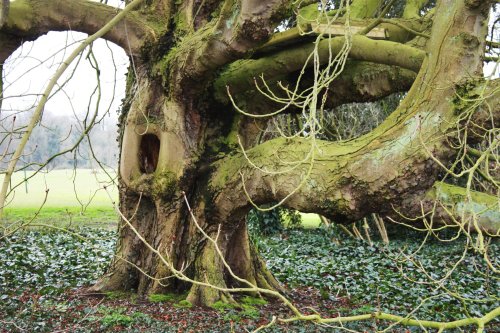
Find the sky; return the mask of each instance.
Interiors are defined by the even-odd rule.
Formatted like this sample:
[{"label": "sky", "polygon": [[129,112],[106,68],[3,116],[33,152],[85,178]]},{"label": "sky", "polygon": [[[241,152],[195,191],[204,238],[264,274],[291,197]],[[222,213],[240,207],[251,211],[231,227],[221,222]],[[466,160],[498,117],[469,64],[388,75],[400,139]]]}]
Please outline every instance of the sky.
[{"label": "sky", "polygon": [[[31,109],[35,107],[39,96],[61,63],[88,35],[72,31],[66,32],[51,32],[39,38],[33,42],[26,42],[7,60],[4,66],[4,98],[2,110],[17,112]],[[90,62],[89,49],[87,49],[80,60],[75,61],[58,82],[61,85],[65,83],[57,93],[53,95],[45,107],[45,111],[61,114],[73,114],[82,119],[89,109],[89,101],[97,86],[97,75]],[[129,60],[122,48],[101,39],[93,43],[92,50],[99,67],[101,88],[100,116],[109,111],[109,118],[116,120],[118,110],[125,93],[125,77],[129,63]],[[93,102],[90,108],[91,112],[95,111],[97,95],[94,94]],[[120,4],[120,0],[108,1],[108,4]]]}]

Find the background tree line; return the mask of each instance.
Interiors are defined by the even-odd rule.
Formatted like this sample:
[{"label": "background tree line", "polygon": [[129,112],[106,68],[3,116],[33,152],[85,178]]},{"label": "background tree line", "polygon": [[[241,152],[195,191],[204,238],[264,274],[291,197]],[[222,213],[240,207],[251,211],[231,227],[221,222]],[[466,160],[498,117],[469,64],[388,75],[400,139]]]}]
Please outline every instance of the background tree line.
[{"label": "background tree line", "polygon": [[[72,115],[65,112],[59,112],[48,110],[44,113],[42,122],[35,128],[26,148],[25,152],[18,164],[18,168],[37,169],[49,161],[46,167],[50,169],[93,168],[98,166],[98,161],[103,165],[110,168],[116,168],[118,156],[116,117],[109,115],[102,116],[97,124],[75,149],[71,149],[79,139],[84,131],[82,124],[83,116]],[[19,141],[30,118],[30,112],[13,113],[4,111],[0,118],[0,129],[3,139],[0,143],[0,150],[3,157],[0,161],[0,168],[5,169],[16,146]],[[67,150],[67,152],[50,160],[54,156]]]}]

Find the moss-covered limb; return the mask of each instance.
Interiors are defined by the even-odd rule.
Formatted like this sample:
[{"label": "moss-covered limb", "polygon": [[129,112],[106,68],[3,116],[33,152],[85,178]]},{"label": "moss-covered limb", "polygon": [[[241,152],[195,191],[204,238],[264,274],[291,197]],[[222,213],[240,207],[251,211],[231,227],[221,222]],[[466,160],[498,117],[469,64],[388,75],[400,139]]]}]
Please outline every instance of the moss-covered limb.
[{"label": "moss-covered limb", "polygon": [[[308,163],[302,163],[289,172],[275,173],[264,172],[290,169],[294,162],[302,161],[311,150],[311,142],[307,139],[288,140],[281,138],[269,141],[248,151],[246,156],[232,156],[219,164],[211,183],[217,195],[216,201],[222,218],[248,207],[248,196],[256,203],[278,202],[286,198],[285,204],[302,211],[316,212],[337,221],[356,220],[369,213],[392,210],[392,206],[397,206],[410,196],[430,189],[441,169],[435,162],[435,158],[446,164],[457,153],[448,145],[446,136],[455,132],[459,116],[452,101],[457,93],[454,85],[466,80],[482,66],[481,41],[473,49],[467,39],[484,40],[488,10],[468,10],[462,2],[445,1],[440,3],[446,10],[436,10],[436,20],[429,43],[433,50],[426,59],[415,82],[398,109],[373,131],[355,140],[344,142],[328,142],[316,141],[316,158],[310,170]],[[235,207],[223,203],[229,198],[232,203],[241,203]],[[457,37],[465,34],[470,37],[465,40]],[[252,161],[260,170],[248,164],[248,160]]]},{"label": "moss-covered limb", "polygon": [[[361,102],[372,102],[378,100],[396,92],[401,92],[408,91],[413,83],[417,75],[415,72],[398,67],[359,61],[349,60],[346,64],[344,71],[332,82],[328,88],[325,107],[331,108],[348,103]],[[269,113],[269,110],[279,109],[283,106],[263,96],[254,85],[244,92],[235,91],[231,88],[231,93],[236,93],[235,100],[238,105],[246,108],[244,109],[253,114],[262,114]],[[307,69],[301,81],[300,90],[309,88],[313,85],[312,69]],[[294,74],[279,78],[280,85],[291,87],[296,84],[297,76]],[[266,80],[266,84],[271,88],[276,95],[285,98],[284,92],[277,84],[276,80]],[[228,103],[229,99],[227,95],[217,95],[220,102]],[[283,112],[296,112],[297,110],[291,107]],[[261,81],[257,80],[258,84],[262,85]],[[245,101],[252,101],[252,103],[245,103]],[[251,119],[252,123],[257,119]]]},{"label": "moss-covered limb", "polygon": [[164,78],[170,83],[172,90],[181,92],[184,96],[190,91],[199,91],[201,84],[206,84],[207,80],[202,79],[211,75],[222,66],[234,60],[245,56],[248,52],[268,39],[275,27],[288,12],[291,2],[284,0],[274,0],[263,2],[248,0],[241,1],[225,0],[217,16],[198,30],[185,35],[177,47],[171,50],[157,67],[162,75],[167,68],[170,73]]},{"label": "moss-covered limb", "polygon": [[[117,9],[94,1],[80,0],[67,1],[61,0],[19,0],[11,3],[9,16],[6,24],[2,30],[10,34],[27,40],[34,39],[50,31],[56,31],[75,30],[91,34],[96,32],[117,14]],[[157,26],[151,25],[136,12],[129,12],[123,20],[102,37],[120,45],[128,53],[132,55],[138,55],[141,48],[146,41],[156,40]]]},{"label": "moss-covered limb", "polygon": [[430,1],[428,0],[407,0],[404,9],[403,14],[403,18],[409,19],[416,18],[420,17],[420,10]]},{"label": "moss-covered limb", "polygon": [[[230,87],[231,92],[239,92],[247,90],[254,85],[254,78],[263,75],[266,80],[272,80],[285,74],[301,70],[312,51],[314,46],[307,44],[298,46],[258,59],[240,60],[233,63],[218,77],[214,84],[217,99],[222,100],[227,99],[226,85]],[[352,40],[353,44],[349,57],[353,59],[397,66],[415,71],[418,71],[425,55],[424,51],[405,45],[388,41],[372,40],[363,36],[353,36]],[[335,54],[340,51],[344,42],[344,37],[334,37],[336,38],[322,40],[319,45],[320,62],[328,62],[330,50]],[[309,62],[307,68],[313,65]]]},{"label": "moss-covered limb", "polygon": [[351,5],[351,14],[352,18],[367,18],[374,17],[377,12],[382,6],[384,2],[383,0],[354,0]]},{"label": "moss-covered limb", "polygon": [[426,194],[424,200],[428,200],[432,202],[437,200],[439,204],[436,209],[435,214],[441,217],[441,219],[452,223],[453,220],[457,221],[461,221],[463,216],[467,219],[475,219],[482,230],[494,235],[500,233],[500,202],[498,197],[475,191],[469,191],[465,188],[448,184],[441,182],[436,182],[430,190]]},{"label": "moss-covered limb", "polygon": [[[401,43],[407,42],[418,35],[428,37],[423,32],[430,23],[429,18],[411,19],[391,18],[389,19],[379,19],[379,26],[386,30],[386,35],[385,40]],[[285,46],[311,41],[311,21],[317,24],[316,20],[303,22],[301,27],[295,27],[282,32],[275,33],[271,36],[270,40],[256,50],[255,54],[260,56],[264,54],[271,53],[281,50]],[[350,19],[350,25],[356,27],[365,27],[376,21],[375,19]],[[334,23],[340,26],[344,24],[345,18],[338,18]],[[321,24],[327,24],[326,18],[318,22]],[[305,36],[302,32],[308,32]],[[319,12],[316,7],[317,14]]]},{"label": "moss-covered limb", "polygon": [[[414,71],[409,70],[399,67],[352,60],[354,61],[348,61],[343,72],[339,76],[328,88],[328,96],[326,102],[326,107],[335,107],[343,104],[355,102],[370,102],[378,100],[396,92],[408,91],[414,82],[417,75]],[[312,86],[311,75],[306,75],[303,81],[303,88]],[[286,81],[282,81],[285,85]]]}]

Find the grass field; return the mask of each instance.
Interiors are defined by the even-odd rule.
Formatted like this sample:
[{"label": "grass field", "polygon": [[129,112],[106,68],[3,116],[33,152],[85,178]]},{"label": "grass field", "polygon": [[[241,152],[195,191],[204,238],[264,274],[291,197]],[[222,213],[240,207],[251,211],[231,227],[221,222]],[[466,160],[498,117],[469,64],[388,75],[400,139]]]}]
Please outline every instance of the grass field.
[{"label": "grass field", "polygon": [[319,227],[321,221],[318,215],[313,213],[301,213],[302,217],[302,224],[304,228],[306,228],[310,229]]},{"label": "grass field", "polygon": [[[15,172],[11,183],[13,188],[24,181],[25,177],[29,178],[25,183],[15,188],[9,197],[8,208],[37,208],[41,206],[47,195],[47,200],[43,207],[71,208],[80,207],[102,208],[111,206],[111,201],[103,187],[106,185],[114,201],[117,197],[117,187],[113,186],[110,179],[102,170],[96,171],[88,169],[80,169],[76,170],[55,170],[44,173],[40,173],[31,178],[33,172]],[[116,176],[115,171],[108,171],[112,178]]]},{"label": "grass field", "polygon": [[[5,217],[7,221],[25,220],[30,219],[37,214],[37,221],[45,223],[57,221],[57,224],[82,223],[89,225],[116,222],[117,218],[112,206],[112,202],[104,188],[105,185],[113,200],[117,200],[118,195],[116,187],[105,172],[101,170],[95,171],[88,169],[79,169],[75,170],[55,170],[38,174],[30,178],[34,172],[18,172],[14,174],[11,184],[14,190],[9,197],[5,212]],[[116,173],[110,170],[108,174],[115,178]],[[29,179],[24,183],[22,182],[25,178]]]},{"label": "grass field", "polygon": [[[84,223],[88,225],[107,223],[114,223],[117,219],[110,199],[103,187],[106,186],[113,200],[117,200],[118,195],[117,189],[103,170],[95,171],[88,169],[80,169],[76,170],[55,170],[45,173],[41,173],[29,178],[34,172],[18,172],[13,175],[12,186],[16,187],[9,198],[9,202],[5,210],[5,218],[10,221],[31,219],[37,213],[37,221],[45,223],[58,221],[57,224],[78,223]],[[315,214],[303,213],[302,218],[304,228],[317,228],[320,222],[319,217]],[[113,177],[117,176],[114,170],[107,171]],[[25,178],[29,179],[24,183],[22,182]],[[39,210],[43,204],[43,208]]]}]

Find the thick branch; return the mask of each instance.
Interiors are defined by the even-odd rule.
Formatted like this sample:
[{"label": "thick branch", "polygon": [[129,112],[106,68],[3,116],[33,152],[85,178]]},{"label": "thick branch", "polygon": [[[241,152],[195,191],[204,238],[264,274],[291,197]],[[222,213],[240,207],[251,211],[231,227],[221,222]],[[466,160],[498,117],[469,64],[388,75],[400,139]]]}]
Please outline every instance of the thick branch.
[{"label": "thick branch", "polygon": [[[232,93],[237,93],[246,90],[254,85],[254,78],[263,75],[266,80],[272,80],[287,73],[292,73],[301,70],[305,62],[313,50],[314,45],[302,45],[255,60],[242,60],[232,63],[219,77],[214,84],[217,97],[221,100],[226,99],[226,86],[229,86]],[[397,66],[415,71],[418,71],[426,53],[416,48],[388,41],[373,40],[366,37],[357,35],[352,38],[353,45],[349,57],[353,59]],[[320,62],[325,63],[329,58],[330,50],[334,54],[340,51],[344,42],[344,37],[338,37],[331,39],[326,39],[320,42],[319,47]],[[306,67],[313,66],[309,62]]]},{"label": "thick branch", "polygon": [[[397,92],[404,92],[409,90],[415,80],[417,74],[415,72],[398,67],[351,60],[346,63],[344,70],[329,86],[326,92],[325,108],[334,108],[340,105],[356,102],[373,102]],[[262,114],[269,113],[269,110],[278,109],[284,106],[270,99],[263,97],[261,92],[257,90],[255,84],[244,92],[238,94],[234,99],[238,105],[245,105],[247,111],[253,114]],[[309,68],[302,78],[299,90],[303,90],[309,88],[313,85],[313,76]],[[276,96],[286,98],[285,92],[278,85],[276,80],[266,80],[266,83]],[[292,88],[296,83],[298,74],[278,78],[281,86]],[[226,91],[224,95],[216,95],[220,102],[225,103],[229,102]],[[297,110],[292,107],[283,112],[296,112]],[[261,80],[257,79],[255,83],[263,88]],[[251,103],[245,103],[245,101],[251,101]]]},{"label": "thick branch", "polygon": [[[90,34],[95,33],[115,16],[120,11],[116,8],[92,1],[82,0],[19,0],[11,3],[10,13],[6,24],[3,28],[0,35],[9,35],[1,39],[2,43],[2,50],[0,54],[0,60],[4,61],[12,51],[24,41],[34,39],[50,31],[60,31],[75,30]],[[125,19],[102,37],[121,46],[129,55],[138,55],[141,47],[148,40],[156,39],[156,33],[146,22],[135,13],[131,11]],[[4,38],[17,41],[5,47],[3,43]]]},{"label": "thick branch", "polygon": [[[423,33],[433,22],[427,18],[411,19],[392,18],[390,19],[349,19],[350,26],[360,28],[366,27],[376,22],[380,22],[379,26],[384,29],[386,34],[385,39],[393,42],[404,43],[408,42],[416,36],[430,37]],[[285,31],[273,34],[269,41],[256,50],[254,57],[269,53],[279,51],[285,46],[292,44],[296,44],[312,42],[319,32],[313,32],[311,22],[317,24],[317,20],[320,20],[320,24],[329,25],[327,19],[314,18],[314,20],[303,22],[301,26],[294,27]],[[334,23],[339,27],[345,25],[345,18],[338,18]]]},{"label": "thick branch", "polygon": [[202,28],[191,34],[185,36],[180,44],[166,56],[164,61],[160,66],[160,71],[170,68],[173,75],[167,79],[171,84],[192,91],[202,82],[201,78],[208,76],[225,64],[242,57],[252,49],[266,41],[272,33],[274,28],[279,22],[290,5],[289,1],[283,0],[262,1],[254,0],[237,1],[233,0],[226,0],[217,19],[208,23]]},{"label": "thick branch", "polygon": [[[464,188],[440,182],[436,182],[432,188],[425,195],[423,204],[428,207],[432,207],[436,199],[440,205],[436,206],[435,217],[447,222],[453,225],[453,221],[461,221],[462,216],[470,219],[475,218],[481,229],[491,234],[498,234],[500,231],[500,210],[498,198],[484,193],[473,191],[468,191]],[[474,230],[473,225],[465,227]]]},{"label": "thick branch", "polygon": [[[216,166],[217,170],[211,181],[219,216],[222,220],[245,213],[248,208],[248,197],[257,203],[284,201],[284,204],[302,211],[319,213],[338,221],[354,221],[372,212],[391,212],[393,205],[397,207],[410,195],[427,191],[433,184],[441,170],[434,160],[439,159],[444,165],[454,158],[456,150],[448,145],[448,136],[455,135],[461,112],[453,102],[458,94],[454,87],[470,79],[471,72],[480,76],[482,65],[482,49],[487,28],[484,8],[468,9],[464,3],[443,0],[438,8],[429,45],[433,50],[425,60],[417,79],[398,109],[373,131],[355,140],[344,142],[324,142],[317,139],[313,146],[311,139],[290,139],[280,138],[269,141],[248,151],[246,156],[236,155],[228,158]],[[452,15],[453,20],[440,19],[439,15]],[[278,172],[296,165],[290,172]],[[480,41],[472,46],[470,40]],[[247,164],[250,159],[255,166]],[[272,174],[264,171],[279,171]]]}]

